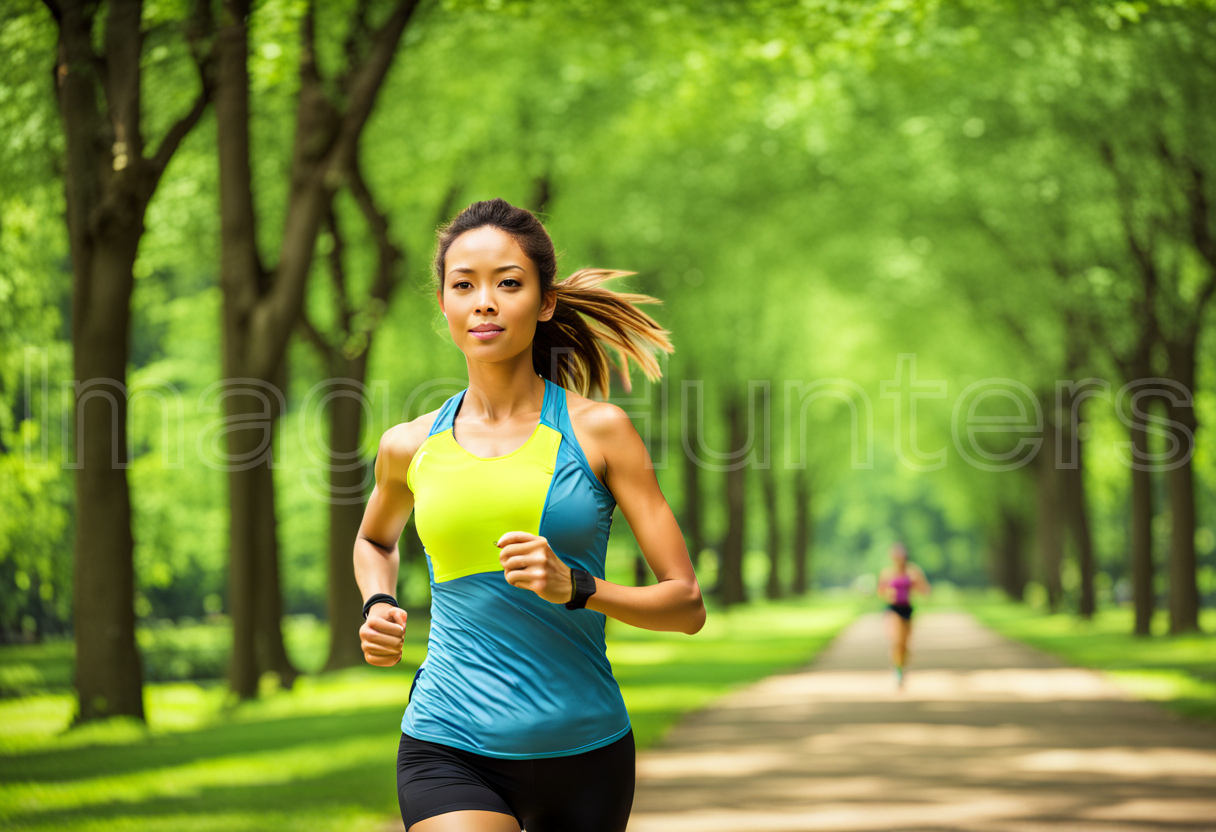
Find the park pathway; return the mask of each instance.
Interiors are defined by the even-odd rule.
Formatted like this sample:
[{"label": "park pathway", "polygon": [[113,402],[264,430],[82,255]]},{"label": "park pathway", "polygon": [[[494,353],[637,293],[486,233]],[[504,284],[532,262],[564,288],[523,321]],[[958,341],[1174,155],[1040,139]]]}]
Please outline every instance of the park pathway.
[{"label": "park pathway", "polygon": [[1216,830],[1216,727],[1184,720],[1151,703],[1131,700],[1096,672],[1069,667],[1046,654],[1001,637],[962,612],[917,612],[909,671],[903,691],[897,691],[887,660],[880,612],[854,621],[808,668],[767,678],[683,719],[659,746],[638,756],[638,791],[628,832],[795,832],[799,830],[857,830],[961,832]]}]

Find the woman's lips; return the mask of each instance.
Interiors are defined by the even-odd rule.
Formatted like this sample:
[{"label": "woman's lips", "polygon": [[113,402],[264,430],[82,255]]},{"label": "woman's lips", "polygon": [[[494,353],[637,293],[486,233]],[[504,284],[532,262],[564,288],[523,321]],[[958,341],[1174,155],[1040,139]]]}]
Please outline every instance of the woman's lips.
[{"label": "woman's lips", "polygon": [[485,341],[490,340],[499,335],[505,330],[501,329],[489,329],[487,330],[470,330],[470,334],[477,339]]}]

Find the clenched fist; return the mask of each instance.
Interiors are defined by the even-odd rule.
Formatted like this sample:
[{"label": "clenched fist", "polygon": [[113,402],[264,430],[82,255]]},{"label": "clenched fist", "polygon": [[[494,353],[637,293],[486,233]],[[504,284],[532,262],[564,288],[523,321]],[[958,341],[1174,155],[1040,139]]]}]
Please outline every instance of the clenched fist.
[{"label": "clenched fist", "polygon": [[366,620],[359,630],[362,650],[366,660],[371,665],[383,667],[391,667],[401,661],[404,635],[408,616],[405,610],[386,603],[377,603],[370,609]]},{"label": "clenched fist", "polygon": [[511,531],[503,535],[495,544],[501,549],[499,562],[503,565],[507,582],[516,587],[531,590],[546,601],[563,604],[571,600],[573,593],[570,568],[552,551],[544,537],[521,531]]}]

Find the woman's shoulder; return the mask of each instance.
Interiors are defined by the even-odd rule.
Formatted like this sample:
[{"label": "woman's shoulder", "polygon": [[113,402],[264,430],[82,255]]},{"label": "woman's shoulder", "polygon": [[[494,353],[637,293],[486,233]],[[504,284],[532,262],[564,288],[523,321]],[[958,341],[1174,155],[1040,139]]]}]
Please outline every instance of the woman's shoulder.
[{"label": "woman's shoulder", "polygon": [[572,391],[566,390],[567,411],[577,432],[581,434],[585,433],[599,442],[611,442],[633,430],[633,425],[627,413],[617,405],[607,402],[590,399]]},{"label": "woman's shoulder", "polygon": [[439,409],[421,415],[410,421],[394,425],[385,430],[381,437],[377,454],[378,459],[383,459],[388,466],[388,471],[400,471],[402,479],[416,452],[426,439],[439,413]]}]

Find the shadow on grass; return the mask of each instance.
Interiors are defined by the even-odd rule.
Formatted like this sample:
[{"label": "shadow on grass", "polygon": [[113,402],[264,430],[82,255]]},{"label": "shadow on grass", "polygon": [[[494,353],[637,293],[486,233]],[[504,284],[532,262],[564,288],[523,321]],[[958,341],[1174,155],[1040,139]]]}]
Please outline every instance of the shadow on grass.
[{"label": "shadow on grass", "polygon": [[227,721],[196,730],[157,735],[133,744],[87,746],[68,749],[30,752],[15,756],[0,757],[0,782],[58,782],[135,773],[139,771],[174,767],[207,759],[273,751],[364,736],[393,735],[390,729],[399,725],[403,706],[394,705],[381,708],[363,708],[345,713],[273,718],[262,721]]},{"label": "shadow on grass", "polygon": [[384,734],[382,723],[375,732],[384,735],[384,758],[330,770],[313,776],[296,777],[286,782],[258,782],[245,785],[211,785],[191,788],[188,794],[142,798],[137,801],[101,801],[78,807],[18,813],[8,816],[7,821],[19,827],[25,823],[34,828],[59,829],[73,822],[150,818],[176,815],[247,814],[252,818],[279,812],[303,818],[355,806],[379,814],[396,813],[394,760],[397,741],[393,734]]}]

